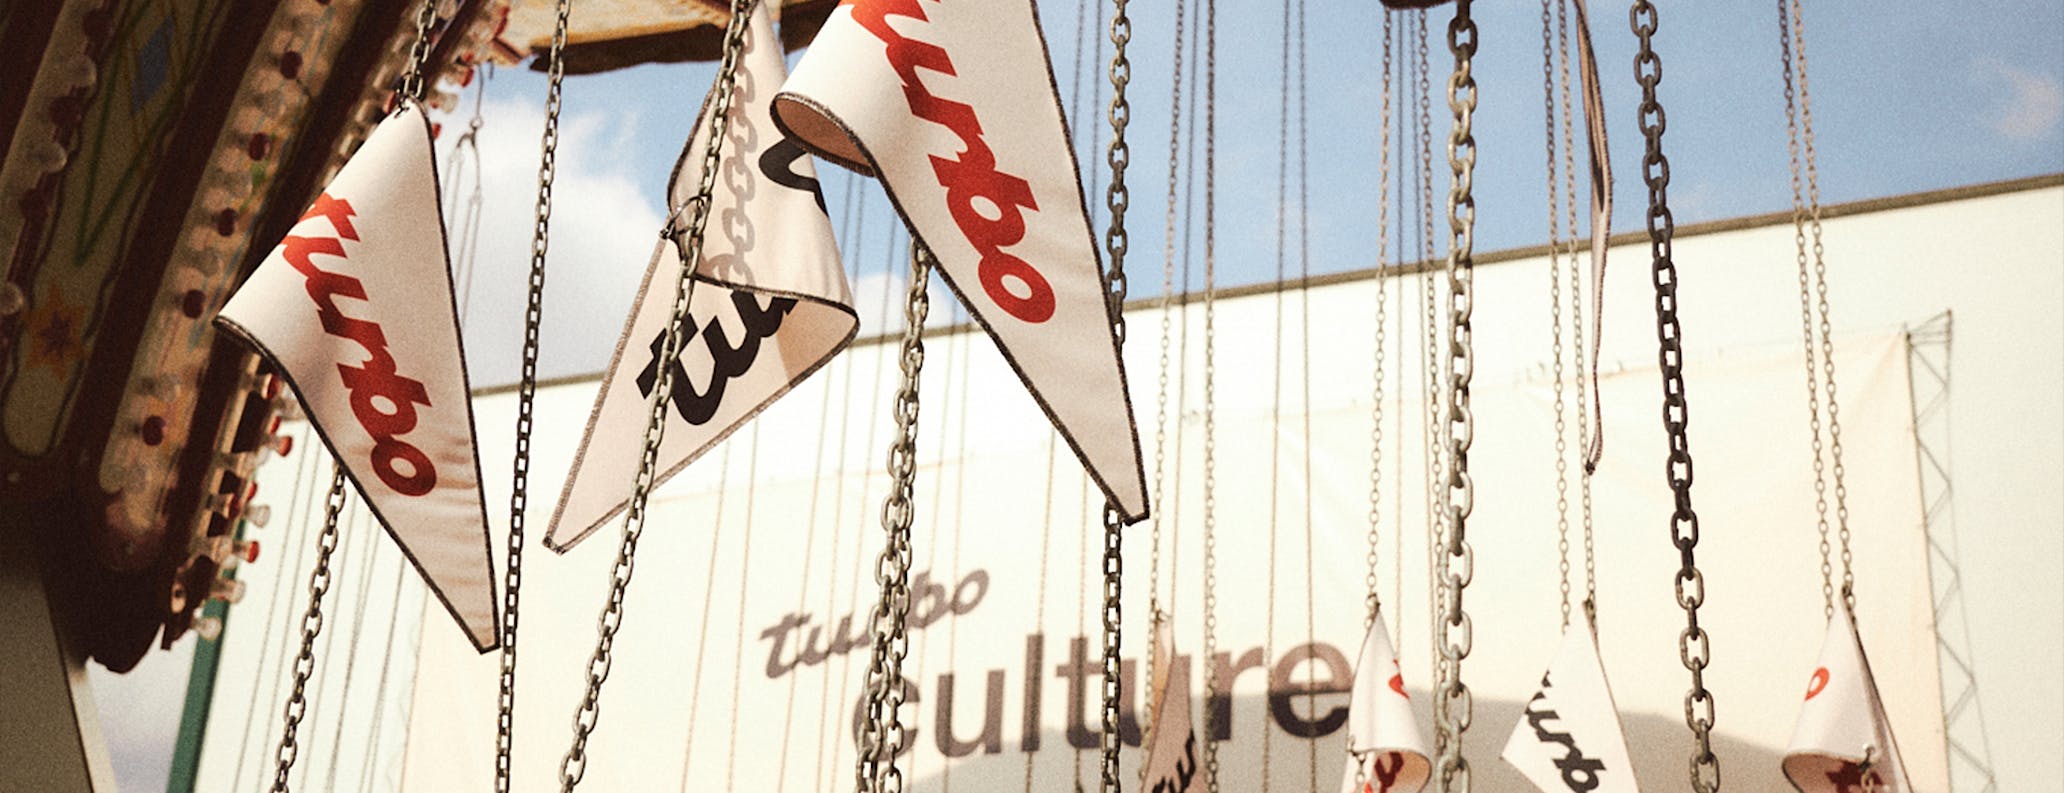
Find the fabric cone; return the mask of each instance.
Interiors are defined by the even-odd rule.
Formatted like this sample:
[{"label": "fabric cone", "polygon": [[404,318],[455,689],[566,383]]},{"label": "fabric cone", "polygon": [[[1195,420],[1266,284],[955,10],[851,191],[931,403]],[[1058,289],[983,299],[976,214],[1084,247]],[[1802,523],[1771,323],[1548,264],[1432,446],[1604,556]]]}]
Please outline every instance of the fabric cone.
[{"label": "fabric cone", "polygon": [[1834,617],[1830,620],[1819,663],[1808,679],[1800,714],[1783,760],[1783,769],[1790,782],[1803,793],[1902,793],[1911,789],[1853,618],[1845,603],[1838,603]]},{"label": "fabric cone", "polygon": [[1370,627],[1361,650],[1352,684],[1348,725],[1348,749],[1350,756],[1342,786],[1343,793],[1415,793],[1423,788],[1430,776],[1431,766],[1428,753],[1402,679],[1401,668],[1391,644],[1385,621],[1379,613]]},{"label": "fabric cone", "polygon": [[1587,623],[1566,628],[1559,650],[1542,679],[1540,689],[1527,704],[1500,756],[1544,793],[1638,793],[1635,774],[1615,706],[1597,650],[1593,627]]},{"label": "fabric cone", "polygon": [[878,175],[908,226],[937,259],[947,283],[986,331],[1108,498],[1130,523],[1145,517],[1148,510],[1139,443],[1113,321],[1116,309],[1106,298],[1097,250],[1045,49],[1031,2],[941,3],[912,0],[850,0],[833,11],[774,104],[774,119],[813,152],[865,174]]},{"label": "fabric cone", "polygon": [[[673,369],[655,483],[669,479],[824,365],[853,339],[859,324],[811,159],[771,122],[766,104],[786,77],[782,51],[764,2],[755,6],[748,23],[701,256],[691,275],[689,310],[681,331],[680,355],[666,365]],[[685,230],[660,243],[641,283],[632,314],[614,352],[544,543],[563,553],[627,507],[640,463],[640,440],[650,419],[651,396],[658,383],[667,327],[672,318],[680,263],[689,255]],[[683,223],[700,185],[710,109],[707,102],[670,180],[669,200]]]},{"label": "fabric cone", "polygon": [[496,649],[498,616],[469,389],[449,270],[429,122],[419,107],[410,102],[381,123],[274,250],[236,291],[214,322],[254,346],[290,383],[312,424],[357,487],[368,506],[479,651]]}]

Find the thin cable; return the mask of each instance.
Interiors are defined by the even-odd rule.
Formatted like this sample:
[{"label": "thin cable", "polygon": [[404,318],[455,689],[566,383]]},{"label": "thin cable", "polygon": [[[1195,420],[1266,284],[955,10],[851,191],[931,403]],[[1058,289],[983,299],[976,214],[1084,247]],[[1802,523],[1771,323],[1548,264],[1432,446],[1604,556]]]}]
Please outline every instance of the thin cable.
[{"label": "thin cable", "polygon": [[[1216,653],[1216,516],[1215,313],[1216,309],[1215,226],[1215,102],[1216,0],[1205,0],[1205,125],[1204,338],[1203,398],[1204,432],[1202,461],[1203,533],[1203,657],[1205,666],[1211,667]],[[1207,793],[1219,793],[1220,764],[1213,727],[1221,684],[1214,668],[1206,674],[1204,762]]]},{"label": "thin cable", "polygon": [[[714,511],[710,524],[710,542],[704,574],[705,587],[700,603],[707,604],[713,602],[714,588],[724,527],[726,503],[731,480],[729,476],[734,446],[726,442],[721,456]],[[691,677],[691,693],[688,711],[685,722],[689,728],[683,744],[683,755],[679,789],[683,793],[689,790],[689,782],[693,759],[692,751],[702,689],[702,673],[706,666],[707,640],[711,615],[706,611],[702,619],[697,620],[697,634],[695,660]]]}]

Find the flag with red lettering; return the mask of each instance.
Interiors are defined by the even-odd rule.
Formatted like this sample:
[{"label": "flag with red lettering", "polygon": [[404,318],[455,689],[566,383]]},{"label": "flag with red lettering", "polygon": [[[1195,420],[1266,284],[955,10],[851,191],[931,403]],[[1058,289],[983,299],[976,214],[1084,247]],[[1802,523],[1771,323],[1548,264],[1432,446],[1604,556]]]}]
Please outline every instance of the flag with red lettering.
[{"label": "flag with red lettering", "polygon": [[[859,323],[810,157],[770,121],[767,102],[786,77],[781,47],[764,3],[756,5],[748,22],[701,255],[691,274],[689,311],[681,330],[680,354],[663,365],[672,369],[671,385],[664,397],[668,424],[659,451],[657,479],[663,481],[686,466],[825,364],[854,338]],[[684,230],[656,250],[610,364],[544,543],[563,552],[627,507],[642,451],[639,441],[650,419],[650,396],[658,386],[667,326],[672,318],[681,264],[689,254]],[[707,104],[669,182],[669,200],[683,226],[699,188],[709,125]]]},{"label": "flag with red lettering", "polygon": [[1594,629],[1588,622],[1567,628],[1558,651],[1541,681],[1540,688],[1526,705],[1500,756],[1538,789],[1547,793],[1638,793],[1634,771],[1617,712],[1597,650]]},{"label": "flag with red lettering", "polygon": [[1801,793],[1901,793],[1910,790],[1903,764],[1852,615],[1845,604],[1837,602],[1837,612],[1829,622],[1820,661],[1808,679],[1801,710],[1781,765],[1788,779]]},{"label": "flag with red lettering", "polygon": [[1153,718],[1142,779],[1142,793],[1187,793],[1199,787],[1199,757],[1191,717],[1187,664],[1178,665],[1174,657],[1172,620],[1157,613],[1154,623],[1153,644],[1153,676],[1150,690]]},{"label": "flag with red lettering", "polygon": [[409,103],[381,123],[281,242],[234,294],[214,321],[253,346],[286,376],[311,422],[381,523],[479,650],[498,647],[492,564],[469,392],[450,276],[429,122],[419,107]]},{"label": "flag with red lettering", "polygon": [[1385,622],[1379,613],[1370,627],[1359,656],[1351,689],[1348,748],[1350,758],[1342,785],[1342,793],[1415,793],[1424,787],[1432,771],[1428,753],[1402,679],[1401,668],[1389,638]]},{"label": "flag with red lettering", "polygon": [[1044,45],[1030,0],[982,3],[905,0],[849,0],[836,7],[774,103],[774,120],[812,151],[858,172],[878,176],[914,234],[937,258],[947,283],[983,327],[1108,498],[1130,522],[1144,517],[1148,510],[1138,438],[1113,321],[1116,309],[1106,298],[1098,254]]}]

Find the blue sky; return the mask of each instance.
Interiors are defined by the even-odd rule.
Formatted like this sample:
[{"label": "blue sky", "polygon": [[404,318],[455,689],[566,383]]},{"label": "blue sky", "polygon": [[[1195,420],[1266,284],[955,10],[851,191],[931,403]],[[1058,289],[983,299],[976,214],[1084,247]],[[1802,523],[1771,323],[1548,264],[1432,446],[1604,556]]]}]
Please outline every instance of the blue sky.
[{"label": "blue sky", "polygon": [[[2064,170],[2064,9],[2055,4],[1995,1],[1856,10],[1840,6],[1809,7],[1806,29],[1823,201],[1841,202]],[[1279,207],[1293,239],[1301,221],[1309,231],[1314,273],[1374,265],[1382,9],[1367,0],[1311,0],[1306,8],[1309,205],[1278,200],[1284,16],[1277,3],[1220,3],[1218,74],[1219,267],[1222,286],[1275,279]],[[605,364],[618,317],[626,312],[660,215],[663,185],[715,70],[710,64],[681,64],[569,78],[565,87],[565,123],[575,131],[563,145],[549,294],[544,369],[549,375],[597,371]],[[1663,59],[1673,208],[1680,224],[1786,209],[1791,206],[1775,3],[1667,4],[1656,44]],[[1479,3],[1477,250],[1536,245],[1546,237],[1539,5],[1529,3]],[[468,333],[478,383],[512,380],[544,79],[527,70],[501,69],[488,84],[483,137],[488,185],[483,252]],[[1135,2],[1131,131],[1135,296],[1158,289],[1167,170],[1173,2]],[[1614,230],[1639,229],[1644,205],[1632,64],[1635,42],[1618,4],[1600,4],[1593,20],[1618,191]],[[1105,97],[1075,100],[1079,5],[1049,2],[1040,8],[1065,109],[1080,101],[1100,128]],[[855,263],[862,314],[870,313],[871,273],[887,273],[889,216],[878,187],[865,179],[857,188],[869,224]],[[1435,136],[1444,138],[1449,123],[1439,94],[1451,61],[1438,41],[1433,50]],[[835,218],[840,216],[849,174],[819,165]],[[1085,90],[1105,91],[1102,58],[1085,49]],[[1436,196],[1445,196],[1445,168],[1436,149]],[[1084,167],[1101,158],[1078,133]],[[468,91],[459,118],[472,112]]]},{"label": "blue sky", "polygon": [[[1819,5],[1809,9],[1807,29],[1823,200],[1837,202],[2064,171],[2064,7],[2054,2],[1982,1],[1885,6]],[[1220,284],[1234,285],[1275,279],[1278,213],[1289,229],[1308,224],[1314,273],[1364,268],[1374,263],[1381,8],[1370,0],[1311,0],[1307,6],[1309,201],[1277,200],[1283,19],[1278,3],[1220,3],[1218,89]],[[645,67],[567,80],[542,367],[546,376],[596,372],[605,365],[660,222],[663,186],[714,71],[708,63]],[[1662,98],[1668,112],[1673,208],[1681,224],[1787,209],[1790,199],[1775,3],[1669,3],[1657,41],[1665,66]],[[503,68],[487,85],[482,141],[484,194],[481,253],[466,325],[476,385],[514,379],[545,81],[533,72]],[[1528,3],[1479,3],[1478,250],[1539,244],[1546,237],[1539,5]],[[1133,281],[1135,297],[1158,291],[1167,168],[1173,2],[1132,2]],[[1631,61],[1635,45],[1621,5],[1596,4],[1593,21],[1617,178],[1616,231],[1639,228],[1643,204]],[[896,286],[893,222],[875,184],[820,165],[834,219],[842,216],[849,189],[867,222],[844,236],[864,324],[879,327],[882,291]],[[177,700],[156,703],[163,718],[111,721],[108,736],[127,788],[157,789],[169,756]],[[1065,107],[1073,106],[1078,5],[1049,2],[1040,9]],[[126,702],[131,690],[174,691],[186,672],[184,646],[120,681],[98,676],[105,702]],[[456,116],[447,119],[446,146],[474,107],[468,90]],[[1438,45],[1431,57],[1437,92],[1451,62]],[[1104,87],[1103,58],[1090,57],[1083,70],[1093,86]],[[1101,125],[1103,101],[1083,95],[1093,123]],[[1445,137],[1448,121],[1437,98],[1433,131]]]}]

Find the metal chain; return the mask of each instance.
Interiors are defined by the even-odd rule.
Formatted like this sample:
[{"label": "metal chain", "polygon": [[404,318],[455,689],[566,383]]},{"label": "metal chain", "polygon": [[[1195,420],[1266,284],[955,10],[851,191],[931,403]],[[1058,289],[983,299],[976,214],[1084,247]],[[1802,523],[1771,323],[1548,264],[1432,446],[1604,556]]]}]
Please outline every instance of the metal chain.
[{"label": "metal chain", "polygon": [[302,621],[302,636],[298,653],[293,666],[293,683],[290,696],[284,708],[284,725],[276,753],[276,767],[271,793],[285,793],[290,789],[289,775],[299,753],[298,728],[307,711],[306,689],[314,669],[314,644],[324,625],[322,603],[331,582],[330,560],[337,547],[339,534],[338,523],[345,501],[346,476],[341,463],[333,462],[332,480],[325,503],[324,525],[318,540],[317,556],[308,583],[308,603]]},{"label": "metal chain", "polygon": [[[1568,28],[1568,0],[1558,0],[1556,11],[1558,66],[1560,98],[1563,177],[1567,234],[1564,251],[1568,261],[1568,282],[1575,379],[1575,413],[1580,419],[1578,426],[1578,448],[1588,452],[1592,447],[1593,422],[1584,418],[1593,416],[1590,404],[1593,379],[1584,376],[1585,371],[1595,373],[1595,363],[1587,363],[1588,349],[1585,343],[1585,305],[1581,277],[1584,268],[1577,264],[1578,216],[1574,156],[1573,118],[1575,113],[1571,92]],[[1588,619],[1595,619],[1596,595],[1596,568],[1592,482],[1593,468],[1582,466],[1578,481],[1585,581],[1584,609]]]},{"label": "metal chain", "polygon": [[871,793],[902,793],[904,780],[895,760],[904,750],[908,733],[901,723],[899,711],[906,697],[901,669],[909,648],[906,627],[910,604],[909,579],[916,468],[920,376],[924,360],[923,329],[929,310],[928,283],[935,261],[913,234],[910,255],[910,279],[899,359],[902,378],[894,404],[897,432],[886,459],[892,482],[880,514],[887,541],[875,564],[875,578],[881,591],[869,617],[873,632],[864,720],[857,739],[856,790]]},{"label": "metal chain", "polygon": [[519,385],[509,524],[504,579],[495,754],[495,791],[507,793],[511,787],[520,594],[528,499],[527,492],[546,261],[549,244],[549,232],[564,65],[561,55],[566,41],[571,0],[557,0],[555,25],[548,62],[548,88],[537,190]]},{"label": "metal chain", "polygon": [[[1108,260],[1104,283],[1113,333],[1121,348],[1127,335],[1123,309],[1128,286],[1123,262],[1130,244],[1124,221],[1129,204],[1129,191],[1124,178],[1131,154],[1125,135],[1131,113],[1126,91],[1131,76],[1127,47],[1131,37],[1131,22],[1127,14],[1128,0],[1113,0],[1114,11],[1109,35],[1114,49],[1108,72],[1113,91],[1108,117],[1112,132],[1106,160],[1112,170],[1105,203],[1109,212],[1105,243]],[[1104,535],[1102,624],[1103,630],[1102,682],[1101,787],[1103,793],[1118,791],[1120,738],[1119,725],[1122,622],[1122,545],[1124,521],[1115,503],[1106,502],[1103,512]]]},{"label": "metal chain", "polygon": [[1474,429],[1470,393],[1474,365],[1472,328],[1473,298],[1473,232],[1475,209],[1472,186],[1476,150],[1471,123],[1477,100],[1471,65],[1477,46],[1477,29],[1471,17],[1471,0],[1457,0],[1455,14],[1448,27],[1448,48],[1455,58],[1455,69],[1448,81],[1448,103],[1455,122],[1448,139],[1447,156],[1452,178],[1447,208],[1451,236],[1447,268],[1449,293],[1448,410],[1446,425],[1448,448],[1446,507],[1449,527],[1439,566],[1447,587],[1442,620],[1436,623],[1436,640],[1450,669],[1440,698],[1445,704],[1439,724],[1441,791],[1471,790],[1469,763],[1462,750],[1462,741],[1473,719],[1472,695],[1461,676],[1461,665],[1473,647],[1473,625],[1463,606],[1464,591],[1473,576],[1473,552],[1466,538],[1467,520],[1473,510],[1474,489],[1467,462]]},{"label": "metal chain", "polygon": [[1716,717],[1715,700],[1704,684],[1703,673],[1711,658],[1710,638],[1697,619],[1706,594],[1703,576],[1696,564],[1695,551],[1699,538],[1699,522],[1692,503],[1693,464],[1688,441],[1688,406],[1684,380],[1681,329],[1677,316],[1679,275],[1672,257],[1674,221],[1666,199],[1670,166],[1661,146],[1667,118],[1656,94],[1663,68],[1651,42],[1660,22],[1651,0],[1635,0],[1630,11],[1630,24],[1640,43],[1634,69],[1643,94],[1638,116],[1645,143],[1643,170],[1649,198],[1646,220],[1650,241],[1664,403],[1664,422],[1670,445],[1667,472],[1675,506],[1671,521],[1672,540],[1680,555],[1680,568],[1674,579],[1675,598],[1686,615],[1686,626],[1679,636],[1680,659],[1692,678],[1685,699],[1685,717],[1696,744],[1688,765],[1690,785],[1696,793],[1712,793],[1720,789],[1720,768],[1710,740]]},{"label": "metal chain", "polygon": [[[1555,14],[1550,0],[1541,0],[1541,7],[1546,166],[1549,267],[1549,294],[1551,329],[1551,367],[1553,402],[1555,505],[1561,625],[1567,630],[1572,615],[1568,460],[1562,302],[1562,272],[1564,264],[1560,223],[1561,195],[1557,179],[1558,147],[1573,149],[1574,145],[1562,145],[1557,134],[1558,108],[1555,101],[1554,67],[1556,51],[1553,27]],[[1570,205],[1575,204],[1572,190]],[[1569,266],[1577,266],[1573,257]]]},{"label": "metal chain", "polygon": [[1379,183],[1377,264],[1373,374],[1371,398],[1371,438],[1367,570],[1365,581],[1368,592],[1364,628],[1372,627],[1381,607],[1379,569],[1382,450],[1388,283],[1382,275],[1382,259],[1390,240],[1391,128],[1394,49],[1394,12],[1387,9],[1383,11],[1384,44],[1382,48]]},{"label": "metal chain", "polygon": [[[1816,517],[1823,582],[1824,612],[1831,620],[1836,596],[1828,511],[1828,490],[1831,477],[1835,499],[1835,524],[1839,537],[1842,582],[1840,592],[1845,603],[1854,608],[1853,571],[1840,436],[1839,417],[1820,213],[1802,14],[1800,6],[1787,0],[1777,0],[1788,138],[1802,332],[1815,486]],[[1826,389],[1826,447],[1823,443],[1821,389]],[[1802,189],[1801,144],[1804,148],[1805,185]],[[1811,259],[1809,264],[1808,226],[1811,230]]]},{"label": "metal chain", "polygon": [[[1166,476],[1169,394],[1171,362],[1172,323],[1177,224],[1179,155],[1181,151],[1183,50],[1186,40],[1185,22],[1187,2],[1179,0],[1176,4],[1170,113],[1170,128],[1161,297],[1158,304],[1160,328],[1157,376],[1153,503],[1162,504]],[[1160,598],[1163,510],[1157,509],[1152,516],[1150,526],[1152,545],[1150,561],[1149,613],[1157,618],[1162,613]],[[1153,678],[1153,655],[1148,653],[1148,680]]]},{"label": "metal chain", "polygon": [[400,95],[407,100],[420,103],[424,101],[428,87],[425,75],[431,51],[430,33],[436,19],[437,0],[423,0],[418,9],[416,20],[416,36],[410,52],[407,66],[399,88]]},{"label": "metal chain", "polygon": [[[1425,516],[1427,520],[1429,568],[1437,566],[1433,558],[1444,545],[1446,516],[1441,507],[1440,483],[1444,481],[1445,457],[1442,411],[1445,397],[1439,351],[1438,280],[1430,264],[1436,247],[1433,202],[1430,60],[1428,14],[1422,9],[1414,15],[1417,125],[1418,159],[1418,186],[1416,213],[1419,221],[1422,312],[1424,331],[1421,351],[1426,410],[1422,431],[1426,444]],[[1445,600],[1446,580],[1429,569],[1429,622],[1438,621],[1438,605]],[[1437,642],[1429,642],[1434,691],[1442,689],[1449,668]],[[1446,706],[1444,698],[1433,697],[1436,719]]]},{"label": "metal chain", "polygon": [[[1204,431],[1202,458],[1203,533],[1203,605],[1204,617],[1203,658],[1208,666],[1216,656],[1217,613],[1216,572],[1216,507],[1215,314],[1216,310],[1215,143],[1216,0],[1205,0],[1205,150],[1204,319],[1204,372],[1202,388]],[[1220,761],[1213,729],[1221,683],[1214,669],[1205,675],[1205,722],[1203,746],[1206,788],[1209,793],[1220,793]]]},{"label": "metal chain", "polygon": [[[609,596],[598,620],[597,641],[587,667],[587,679],[582,701],[574,719],[574,737],[560,767],[561,793],[571,793],[583,778],[587,767],[586,744],[599,719],[601,689],[611,669],[614,636],[622,623],[626,591],[634,573],[635,551],[647,519],[647,505],[657,472],[658,452],[664,436],[674,368],[662,366],[648,406],[648,420],[643,436],[640,464],[611,575]],[[689,226],[683,231],[675,226],[680,210],[672,211],[662,237],[671,238],[684,231],[688,242],[677,281],[673,306],[659,360],[672,360],[679,355],[685,334],[680,330],[687,320],[692,272],[700,257],[723,143],[728,133],[736,70],[755,0],[732,0],[709,120],[709,135],[704,152],[696,198],[690,202]]]}]

